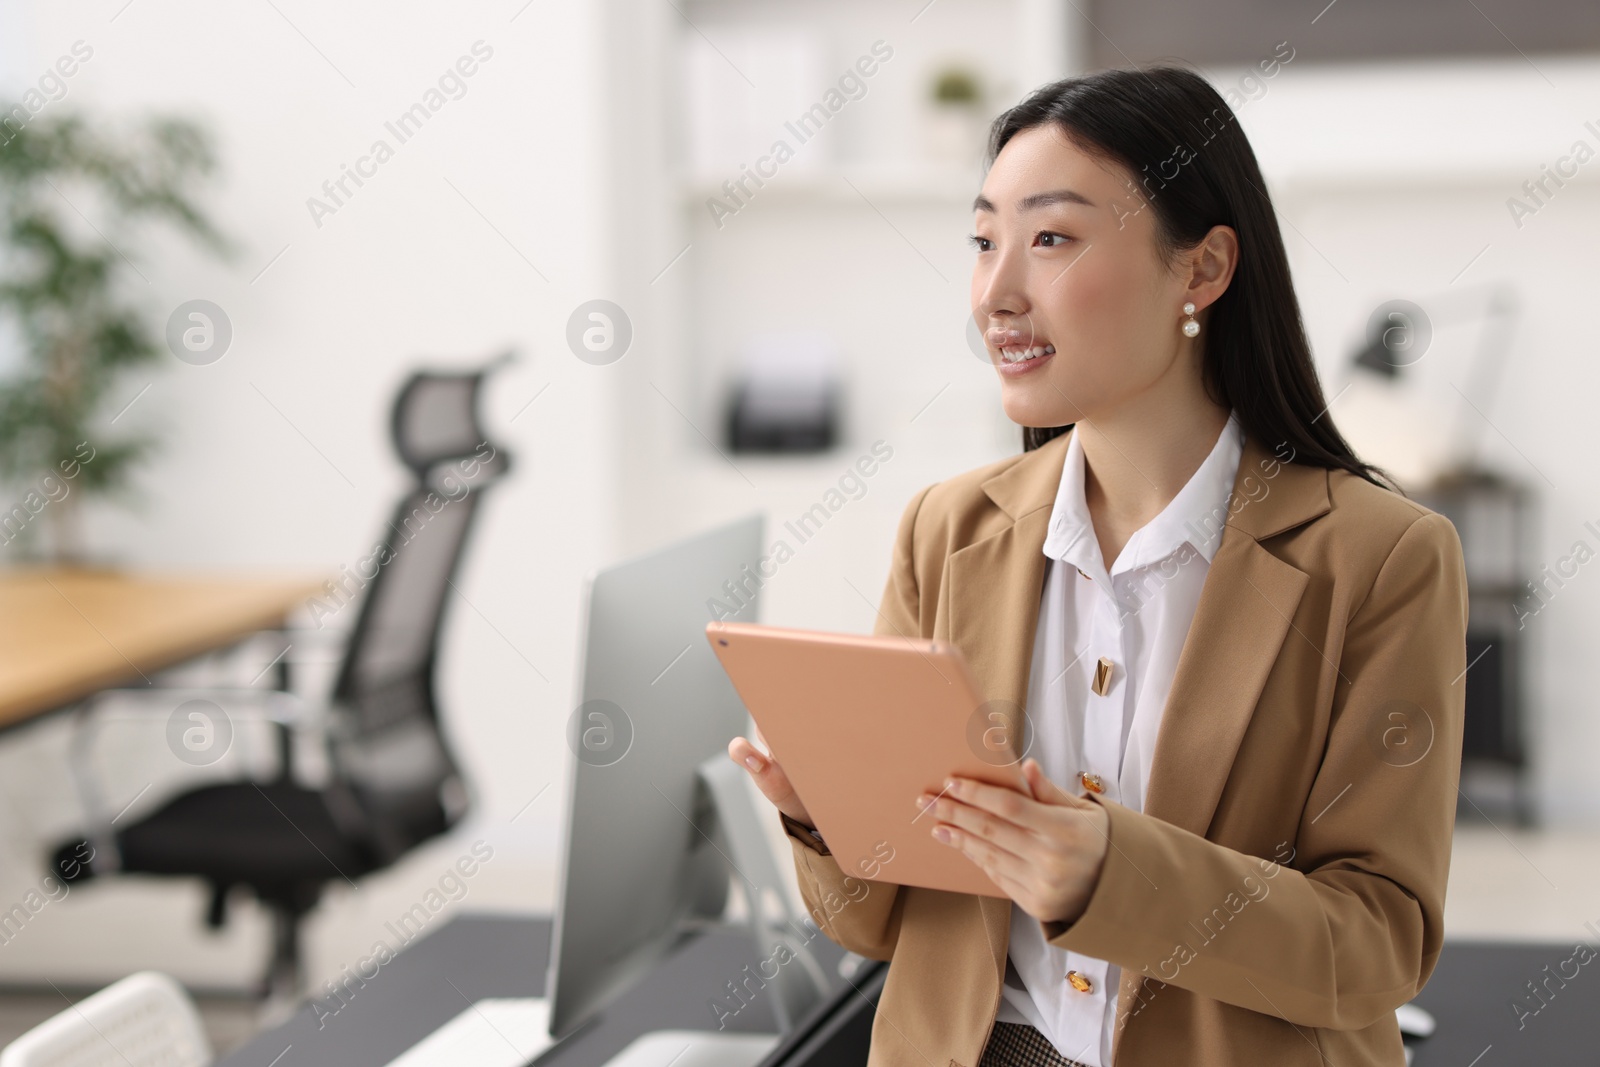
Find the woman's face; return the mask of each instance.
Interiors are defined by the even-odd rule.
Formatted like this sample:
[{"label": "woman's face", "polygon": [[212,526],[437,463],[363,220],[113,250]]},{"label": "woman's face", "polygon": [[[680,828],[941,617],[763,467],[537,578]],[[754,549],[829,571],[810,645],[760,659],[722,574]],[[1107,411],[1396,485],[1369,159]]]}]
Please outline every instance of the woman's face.
[{"label": "woman's face", "polygon": [[[1002,400],[1008,419],[1025,426],[1053,426],[1094,419],[1128,403],[1172,373],[1184,356],[1193,360],[1196,343],[1181,335],[1184,302],[1197,299],[1189,292],[1189,275],[1167,265],[1158,253],[1155,215],[1126,169],[1083,152],[1052,124],[1023,130],[1006,144],[989,170],[975,208],[975,260],[971,293],[973,315],[1002,381]],[[1012,363],[1004,357],[1044,348],[1044,355]]]}]

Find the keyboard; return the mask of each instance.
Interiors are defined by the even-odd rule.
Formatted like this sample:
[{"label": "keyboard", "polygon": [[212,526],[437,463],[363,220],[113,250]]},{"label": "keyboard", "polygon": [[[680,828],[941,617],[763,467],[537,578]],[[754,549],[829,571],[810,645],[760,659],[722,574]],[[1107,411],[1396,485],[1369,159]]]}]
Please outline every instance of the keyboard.
[{"label": "keyboard", "polygon": [[642,1035],[606,1063],[606,1067],[732,1067],[754,1067],[778,1044],[779,1035],[686,1030],[660,1030]]},{"label": "keyboard", "polygon": [[555,1043],[548,1033],[550,999],[541,998],[494,998],[478,1000],[391,1062],[386,1067],[458,1067],[469,1064],[479,1067],[523,1067]]},{"label": "keyboard", "polygon": [[[401,1055],[390,1061],[385,1067],[514,1067],[524,1067],[556,1043],[548,1034],[550,999],[542,998],[495,998],[478,1000]],[[607,1062],[606,1067],[755,1067],[778,1043],[779,1035],[687,1030],[660,1030],[641,1035]]]}]

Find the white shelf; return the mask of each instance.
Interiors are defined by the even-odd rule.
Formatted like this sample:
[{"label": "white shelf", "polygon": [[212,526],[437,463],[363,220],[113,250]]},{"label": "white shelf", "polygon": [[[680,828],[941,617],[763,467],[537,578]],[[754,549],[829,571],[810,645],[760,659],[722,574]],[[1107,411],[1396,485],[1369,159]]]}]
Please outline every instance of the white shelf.
[{"label": "white shelf", "polygon": [[[859,164],[788,172],[781,170],[759,187],[747,183],[752,192],[751,202],[813,203],[830,206],[861,202],[863,197],[869,202],[922,203],[967,208],[982,186],[982,176],[976,162],[970,168],[937,162],[913,164]],[[730,177],[699,176],[679,179],[678,185],[686,203],[700,208],[710,198],[726,199],[721,183]]]}]

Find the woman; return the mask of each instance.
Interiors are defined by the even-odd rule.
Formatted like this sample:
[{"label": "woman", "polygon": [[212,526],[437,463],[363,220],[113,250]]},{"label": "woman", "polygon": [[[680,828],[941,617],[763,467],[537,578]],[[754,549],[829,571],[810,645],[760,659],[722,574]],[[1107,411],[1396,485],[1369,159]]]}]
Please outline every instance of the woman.
[{"label": "woman", "polygon": [[1192,71],[1109,71],[1047,85],[994,122],[976,218],[972,308],[1001,381],[1006,415],[1023,426],[1023,453],[922,489],[904,510],[875,632],[953,641],[965,654],[987,698],[1025,712],[1026,794],[961,778],[906,803],[934,834],[984,869],[1008,898],[950,893],[845,875],[776,761],[743,737],[729,747],[781,813],[807,908],[831,939],[860,955],[892,961],[874,1023],[870,1067],[1058,1065],[1402,1065],[1395,1008],[1415,996],[1437,963],[1457,787],[1464,697],[1466,594],[1460,544],[1450,522],[1410,501],[1352,453],[1329,415],[1302,328],[1279,230],[1252,150],[1222,98]]}]

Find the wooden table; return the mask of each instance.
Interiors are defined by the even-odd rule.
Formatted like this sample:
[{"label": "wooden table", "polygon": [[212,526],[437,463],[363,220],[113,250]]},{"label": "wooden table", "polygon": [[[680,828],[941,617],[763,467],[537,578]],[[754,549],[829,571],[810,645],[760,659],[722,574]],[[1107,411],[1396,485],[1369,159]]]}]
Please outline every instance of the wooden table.
[{"label": "wooden table", "polygon": [[233,643],[256,631],[281,627],[291,611],[322,590],[320,584],[304,579],[136,574],[94,570],[40,569],[0,571],[0,730],[74,703],[104,688],[144,685],[153,673]]}]

